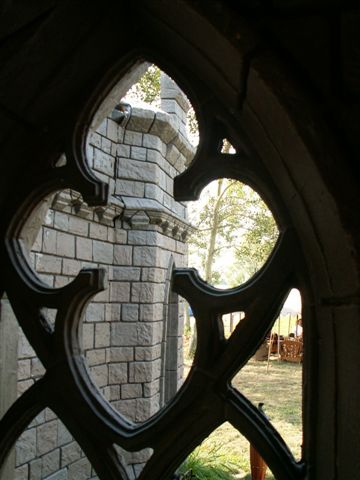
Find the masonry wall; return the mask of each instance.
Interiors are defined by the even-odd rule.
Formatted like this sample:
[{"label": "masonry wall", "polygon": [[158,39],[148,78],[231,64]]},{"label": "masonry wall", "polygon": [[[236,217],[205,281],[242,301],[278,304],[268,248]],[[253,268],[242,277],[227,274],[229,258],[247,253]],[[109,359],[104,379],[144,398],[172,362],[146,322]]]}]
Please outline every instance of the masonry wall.
[{"label": "masonry wall", "polygon": [[[186,237],[188,228],[185,205],[175,202],[172,195],[173,178],[183,170],[194,154],[185,134],[185,118],[188,105],[186,100],[173,82],[167,77],[162,77],[162,110],[123,105],[101,124],[97,131],[89,136],[87,155],[90,165],[98,176],[109,184],[111,196],[108,207],[88,208],[77,192],[63,191],[55,194],[32,249],[30,261],[44,282],[54,287],[63,286],[74,278],[82,267],[102,267],[108,271],[108,288],[96,296],[84,312],[83,347],[91,377],[106,398],[126,417],[136,422],[142,422],[154,414],[175,392],[182,380],[182,336],[183,324],[182,309],[170,288],[171,268],[186,265]],[[95,474],[79,447],[62,424],[50,410],[45,410],[32,424],[19,440],[16,448],[16,480],[77,480],[95,478]],[[18,393],[22,393],[44,373],[44,368],[20,331],[18,355]],[[124,454],[132,476],[136,477],[149,453],[145,451],[138,454]],[[56,311],[46,311],[48,318],[55,320]]]}]

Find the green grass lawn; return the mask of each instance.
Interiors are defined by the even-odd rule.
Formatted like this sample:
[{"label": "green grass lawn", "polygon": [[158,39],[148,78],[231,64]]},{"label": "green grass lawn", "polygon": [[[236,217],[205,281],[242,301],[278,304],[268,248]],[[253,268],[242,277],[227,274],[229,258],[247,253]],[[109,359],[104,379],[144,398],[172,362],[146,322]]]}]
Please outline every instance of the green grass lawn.
[{"label": "green grass lawn", "polygon": [[[296,459],[300,459],[301,455],[302,431],[301,406],[301,395],[302,365],[278,361],[273,359],[267,373],[267,362],[258,362],[251,360],[237,375],[233,380],[233,385],[245,395],[256,405],[260,402],[264,403],[264,409],[267,416],[285,440]],[[191,467],[191,461],[206,467],[198,478],[202,480],[251,479],[249,461],[249,442],[227,422],[212,433],[193,454],[188,460],[188,466],[185,465],[184,470]],[[275,479],[269,470],[265,479],[269,480]]]}]

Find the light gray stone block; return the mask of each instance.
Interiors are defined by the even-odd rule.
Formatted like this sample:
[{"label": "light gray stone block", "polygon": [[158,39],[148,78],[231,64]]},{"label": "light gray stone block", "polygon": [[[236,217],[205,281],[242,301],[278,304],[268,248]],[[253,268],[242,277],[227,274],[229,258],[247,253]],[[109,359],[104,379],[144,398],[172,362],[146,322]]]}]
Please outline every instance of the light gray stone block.
[{"label": "light gray stone block", "polygon": [[108,138],[102,137],[101,146],[101,150],[106,153],[111,155],[111,149],[112,143]]},{"label": "light gray stone block", "polygon": [[137,322],[139,318],[139,305],[137,304],[123,304],[122,307],[122,321],[129,322]]},{"label": "light gray stone block", "polygon": [[134,358],[134,349],[131,347],[112,347],[108,349],[107,350],[106,354],[107,362],[125,362],[132,361]]},{"label": "light gray stone block", "polygon": [[169,76],[162,72],[160,79],[161,89],[161,103],[163,110],[167,111],[163,106],[163,101],[167,99],[175,100],[183,112],[187,113],[191,105],[189,101],[185,95],[174,81]]},{"label": "light gray stone block", "polygon": [[[28,480],[28,464],[26,464],[16,468],[14,475],[14,480]],[[5,478],[4,480],[6,480]]]},{"label": "light gray stone block", "polygon": [[136,399],[128,399],[126,400],[121,400],[114,402],[113,401],[113,406],[117,411],[128,419],[134,421],[135,421],[136,415]]},{"label": "light gray stone block", "polygon": [[72,442],[65,446],[61,448],[61,466],[64,467],[80,459],[82,451],[80,447],[76,442],[72,441]]},{"label": "light gray stone block", "polygon": [[27,360],[20,360],[18,361],[18,365],[17,376],[18,380],[24,380],[30,377],[31,371],[31,363],[30,359],[25,359]]},{"label": "light gray stone block", "polygon": [[154,119],[155,113],[152,109],[148,108],[142,108],[134,107],[127,126],[128,130],[132,131],[141,132],[148,132],[152,124]]},{"label": "light gray stone block", "polygon": [[139,197],[143,197],[145,193],[145,186],[143,182],[128,180],[120,179],[116,179],[115,193],[118,195],[132,196]]},{"label": "light gray stone block", "polygon": [[68,480],[68,474],[67,469],[62,469],[57,472],[49,476],[45,479],[43,480]]},{"label": "light gray stone block", "polygon": [[50,256],[52,255],[45,255],[41,253],[37,253],[39,254],[36,254],[36,270],[39,272],[49,273],[56,274],[61,274],[62,259],[58,257]]},{"label": "light gray stone block", "polygon": [[80,260],[92,260],[92,240],[85,238],[77,237],[76,240],[76,258]]},{"label": "light gray stone block", "polygon": [[160,342],[159,344],[151,346],[143,347],[145,346],[137,346],[135,349],[135,360],[138,361],[151,361],[160,358],[162,353],[162,346]]},{"label": "light gray stone block", "polygon": [[161,139],[156,135],[148,134],[144,134],[143,137],[143,146],[147,149],[152,149],[157,151],[160,153],[164,152],[163,151],[163,143]]},{"label": "light gray stone block", "polygon": [[115,162],[114,157],[100,150],[95,148],[94,151],[94,170],[98,171],[108,176],[113,177],[114,175],[114,170]]},{"label": "light gray stone block", "polygon": [[84,350],[89,349],[94,347],[94,328],[93,324],[89,324],[85,323],[83,326],[82,344]]},{"label": "light gray stone block", "polygon": [[147,149],[143,147],[136,146],[132,146],[131,149],[131,158],[135,160],[144,161],[146,161],[147,151]]},{"label": "light gray stone block", "polygon": [[16,466],[18,466],[28,462],[32,460],[36,457],[37,452],[36,435],[36,428],[32,428],[23,432],[23,433],[18,440],[16,444]]},{"label": "light gray stone block", "polygon": [[105,320],[105,308],[104,304],[100,303],[96,303],[92,302],[87,306],[85,317],[87,322],[104,322]]},{"label": "light gray stone block", "polygon": [[134,261],[134,265],[141,266],[148,266],[153,267],[157,266],[158,258],[157,253],[158,255],[158,248],[150,246],[135,246],[134,248],[133,257]]},{"label": "light gray stone block", "polygon": [[76,276],[79,272],[81,268],[81,262],[78,260],[64,258],[62,264],[62,272],[64,275],[71,276]]},{"label": "light gray stone block", "polygon": [[75,257],[75,241],[74,236],[66,233],[59,232],[57,233],[56,244],[56,249],[57,255],[64,257]]},{"label": "light gray stone block", "polygon": [[[56,252],[56,243],[57,232],[54,230],[47,228],[43,228],[43,245],[42,249],[43,253],[55,254]],[[33,250],[35,250],[34,247]]]},{"label": "light gray stone block", "polygon": [[158,183],[158,168],[154,163],[143,162],[138,160],[128,159],[119,158],[118,165],[118,177],[121,179],[127,179],[136,181],[151,182]]},{"label": "light gray stone block", "polygon": [[106,349],[97,349],[95,350],[88,350],[86,353],[86,357],[87,363],[89,366],[100,365],[106,363]]},{"label": "light gray stone block", "polygon": [[124,399],[138,398],[142,396],[143,394],[142,384],[136,384],[132,383],[134,384],[127,384],[121,385],[121,398]]},{"label": "light gray stone block", "polygon": [[94,240],[93,243],[93,261],[96,262],[107,264],[112,264],[114,256],[113,246],[111,243],[96,241],[98,240]]},{"label": "light gray stone block", "polygon": [[44,478],[55,472],[59,470],[60,466],[60,449],[57,448],[57,449],[47,454],[42,457],[42,477]]},{"label": "light gray stone block", "polygon": [[156,114],[154,121],[152,125],[149,133],[159,136],[166,145],[176,137],[178,129],[178,123],[175,118],[171,115],[167,113],[159,110]]},{"label": "light gray stone block", "polygon": [[109,364],[109,384],[120,384],[128,382],[128,364],[126,363],[111,363],[113,364]]},{"label": "light gray stone block", "polygon": [[113,302],[129,302],[130,298],[130,284],[125,282],[111,282],[110,285],[110,301]]},{"label": "light gray stone block", "polygon": [[117,323],[111,325],[111,346],[136,346],[138,342],[138,325],[134,323]]},{"label": "light gray stone block", "polygon": [[95,326],[95,348],[101,348],[106,347],[110,345],[110,325],[107,321],[103,323],[96,323]]},{"label": "light gray stone block", "polygon": [[58,425],[58,420],[53,420],[51,421],[39,426],[37,429],[37,454],[42,455],[49,452],[53,450],[57,447]]},{"label": "light gray stone block", "polygon": [[114,245],[114,264],[120,266],[118,265],[128,266],[132,265],[132,254],[133,250],[131,246],[121,245]]},{"label": "light gray stone block", "polygon": [[29,465],[29,480],[41,480],[42,478],[42,460],[40,458],[33,460]]},{"label": "light gray stone block", "polygon": [[125,267],[113,267],[112,272],[112,278],[113,280],[124,281],[138,281],[140,280],[141,268],[139,267],[129,267],[123,266]]},{"label": "light gray stone block", "polygon": [[141,304],[140,307],[140,313],[139,320],[142,321],[148,322],[159,321],[163,319],[164,315],[164,305],[161,301],[161,303],[157,303]]},{"label": "light gray stone block", "polygon": [[132,288],[131,298],[131,302],[135,303],[139,302],[140,303],[156,303],[163,302],[164,298],[165,290],[164,285],[155,283],[145,282],[139,283],[133,283]]},{"label": "light gray stone block", "polygon": [[160,384],[159,379],[157,379],[148,383],[144,383],[143,386],[144,396],[147,397],[152,397],[160,392]]},{"label": "light gray stone block", "polygon": [[128,145],[120,144],[117,147],[117,156],[119,157],[130,158],[130,148],[132,148]]},{"label": "light gray stone block", "polygon": [[118,142],[119,140],[118,124],[113,120],[109,118],[107,120],[107,129],[106,134],[109,139],[114,142]]},{"label": "light gray stone block", "polygon": [[98,240],[102,240],[106,241],[108,236],[108,227],[105,226],[98,223],[90,223],[90,238],[96,239]]},{"label": "light gray stone block", "polygon": [[90,374],[95,384],[99,387],[103,387],[107,385],[108,383],[108,366],[106,365],[98,365],[90,367]]},{"label": "light gray stone block", "polygon": [[58,424],[58,442],[57,440],[58,446],[60,446],[64,445],[72,441],[72,436],[63,423],[59,421]]},{"label": "light gray stone block", "polygon": [[61,212],[55,211],[54,220],[54,227],[62,231],[68,231],[69,227],[69,215]]},{"label": "light gray stone block", "polygon": [[86,220],[77,216],[75,216],[71,215],[70,217],[69,215],[69,232],[80,235],[85,236],[89,235],[88,234],[89,228],[89,221]]},{"label": "light gray stone block", "polygon": [[128,145],[138,146],[142,146],[142,133],[126,130],[124,136],[124,143]]},{"label": "light gray stone block", "polygon": [[91,474],[91,466],[87,458],[82,458],[77,461],[73,463],[68,466],[68,480],[88,480]]}]

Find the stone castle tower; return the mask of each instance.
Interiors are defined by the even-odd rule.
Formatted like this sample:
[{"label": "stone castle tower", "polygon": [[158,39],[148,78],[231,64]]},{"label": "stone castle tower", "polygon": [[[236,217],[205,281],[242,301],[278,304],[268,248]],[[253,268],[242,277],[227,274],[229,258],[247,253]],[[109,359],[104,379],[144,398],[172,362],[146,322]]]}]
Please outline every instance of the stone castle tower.
[{"label": "stone castle tower", "polygon": [[[110,185],[110,196],[108,206],[94,209],[87,206],[77,192],[67,190],[53,194],[42,207],[42,222],[31,250],[30,261],[42,280],[53,287],[62,286],[73,280],[82,267],[102,267],[107,271],[108,287],[91,301],[84,313],[82,344],[91,378],[115,409],[131,421],[142,422],[154,414],[174,395],[182,381],[183,358],[182,353],[183,316],[181,303],[170,287],[172,267],[185,265],[187,255],[186,238],[189,226],[186,217],[186,206],[174,200],[172,190],[174,177],[182,172],[193,156],[194,151],[187,138],[185,126],[189,102],[170,78],[163,75],[161,79],[161,109],[126,104],[122,104],[89,135],[87,150],[88,161],[95,174]],[[44,410],[20,437],[16,446],[14,480],[72,480],[96,478],[95,473],[70,433],[50,410]],[[18,340],[18,357],[12,359],[13,366],[17,368],[17,390],[20,395],[43,375],[44,369],[20,330]],[[129,469],[133,478],[150,452],[145,451],[135,454],[127,454]],[[3,299],[3,310],[12,322],[8,304]],[[45,313],[51,318],[57,313],[50,310]]]}]

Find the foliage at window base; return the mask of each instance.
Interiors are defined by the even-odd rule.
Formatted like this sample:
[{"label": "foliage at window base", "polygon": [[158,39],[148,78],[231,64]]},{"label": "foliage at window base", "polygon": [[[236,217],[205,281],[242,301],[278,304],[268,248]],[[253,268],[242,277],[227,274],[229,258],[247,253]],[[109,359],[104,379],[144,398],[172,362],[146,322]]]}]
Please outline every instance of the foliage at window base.
[{"label": "foliage at window base", "polygon": [[215,447],[203,449],[202,445],[192,452],[180,468],[178,472],[180,480],[234,480],[234,474],[238,473],[239,469],[234,460],[229,456],[220,451],[220,449]]}]

